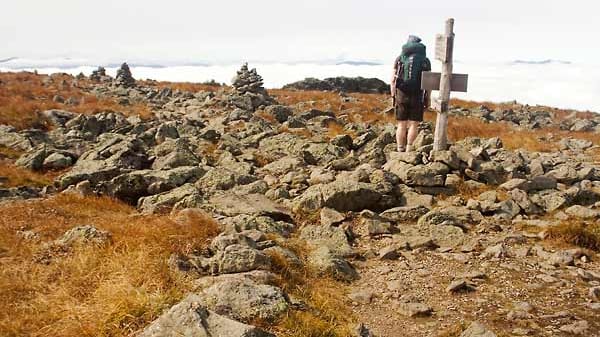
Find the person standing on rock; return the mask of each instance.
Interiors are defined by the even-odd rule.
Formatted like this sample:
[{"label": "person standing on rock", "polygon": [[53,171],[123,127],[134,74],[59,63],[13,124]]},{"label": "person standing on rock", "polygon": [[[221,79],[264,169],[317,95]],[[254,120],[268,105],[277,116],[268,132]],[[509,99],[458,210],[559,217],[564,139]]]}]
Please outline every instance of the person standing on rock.
[{"label": "person standing on rock", "polygon": [[422,71],[431,71],[431,64],[429,60],[426,56],[426,47],[421,41],[419,37],[410,35],[408,41],[402,48],[402,54],[394,61],[394,69],[391,84],[391,92],[394,102],[394,108],[396,117],[398,124],[396,133],[397,147],[398,152],[413,151],[413,143],[417,136],[419,123],[423,121],[424,110],[429,106],[429,92],[421,90],[421,77]]}]

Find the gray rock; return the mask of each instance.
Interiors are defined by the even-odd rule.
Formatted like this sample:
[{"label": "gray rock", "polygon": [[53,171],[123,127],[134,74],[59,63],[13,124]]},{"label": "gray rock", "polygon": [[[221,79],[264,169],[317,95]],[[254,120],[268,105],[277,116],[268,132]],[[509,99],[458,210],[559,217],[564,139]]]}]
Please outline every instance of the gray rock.
[{"label": "gray rock", "polygon": [[199,295],[191,294],[182,301],[171,308],[145,328],[139,337],[213,337],[217,336],[238,337],[276,337],[273,335],[263,331],[253,326],[244,324],[233,320],[209,310],[203,303],[203,299]]},{"label": "gray rock", "polygon": [[291,108],[286,106],[280,105],[271,105],[265,108],[265,113],[269,115],[274,117],[279,123],[282,123],[288,120],[289,117],[292,116],[293,112]]},{"label": "gray rock", "polygon": [[365,209],[377,208],[378,203],[382,196],[377,190],[376,186],[368,183],[340,181],[336,181],[331,183],[315,185],[310,187],[298,198],[294,201],[293,212],[312,212],[324,207],[332,208],[338,211],[361,211]]},{"label": "gray rock", "polygon": [[325,207],[321,209],[320,214],[320,220],[322,225],[326,226],[330,226],[334,225],[339,224],[345,220],[346,216],[343,214],[335,210],[330,208]]},{"label": "gray rock", "polygon": [[234,244],[226,246],[223,250],[219,250],[210,260],[210,269],[213,274],[225,274],[238,273],[256,270],[268,270],[271,262],[270,258],[265,254],[245,244]]},{"label": "gray rock", "polygon": [[196,187],[191,184],[185,184],[170,191],[159,194],[146,197],[140,198],[138,202],[138,209],[143,213],[147,214],[168,212],[173,209],[193,208],[202,203],[202,196]]},{"label": "gray rock", "polygon": [[463,331],[459,337],[496,337],[496,334],[490,330],[485,326],[482,324],[478,322],[472,322],[469,326],[465,331]]},{"label": "gray rock", "polygon": [[560,331],[576,335],[586,335],[587,332],[589,328],[589,324],[587,321],[583,320],[579,320],[575,322],[570,324],[564,325],[559,328]]},{"label": "gray rock", "polygon": [[287,220],[291,219],[292,217],[287,208],[282,205],[272,201],[262,194],[257,194],[239,195],[232,193],[224,192],[226,193],[218,193],[211,197],[206,207],[210,208],[216,213],[230,217],[244,214],[247,215],[265,215],[276,219]]},{"label": "gray rock", "polygon": [[96,227],[89,225],[85,225],[81,226],[75,227],[66,232],[58,239],[53,243],[62,246],[66,246],[68,247],[76,245],[88,244],[101,245],[106,243],[111,240],[111,234],[106,231],[97,229]]},{"label": "gray rock", "polygon": [[191,149],[187,141],[183,139],[167,139],[155,148],[154,152],[157,157],[151,167],[158,170],[171,169],[183,166],[197,166],[200,162],[198,158]]},{"label": "gray rock", "polygon": [[205,172],[203,168],[197,167],[179,167],[169,170],[163,170],[159,171],[151,170],[139,170],[126,173],[118,176],[106,183],[104,189],[110,195],[115,197],[135,204],[139,198],[145,196],[162,193],[178,187],[187,183],[193,183],[201,177]]},{"label": "gray rock", "polygon": [[398,308],[398,312],[402,315],[409,317],[426,317],[431,315],[433,311],[431,307],[425,304],[421,303],[401,303]]},{"label": "gray rock", "polygon": [[73,158],[58,152],[54,152],[45,158],[42,165],[44,169],[57,170],[64,169],[73,165]]},{"label": "gray rock", "polygon": [[318,272],[330,275],[338,280],[349,282],[359,278],[358,274],[351,264],[342,258],[333,253],[327,246],[323,246],[310,252],[308,259],[308,263]]},{"label": "gray rock", "polygon": [[429,212],[429,210],[426,206],[418,205],[416,206],[406,206],[389,209],[381,213],[380,216],[384,218],[392,221],[401,223],[417,221],[421,217]]},{"label": "gray rock", "polygon": [[312,247],[326,247],[334,254],[340,256],[349,256],[354,254],[354,252],[348,241],[346,233],[342,228],[327,226],[309,226],[302,227],[300,234],[300,238],[307,241]]},{"label": "gray rock", "polygon": [[591,209],[590,208],[579,205],[575,205],[570,207],[565,210],[565,213],[572,217],[583,219],[595,219],[599,217],[600,217],[600,211]]},{"label": "gray rock", "polygon": [[213,310],[218,313],[234,319],[246,322],[259,319],[272,322],[287,311],[289,304],[286,296],[281,289],[270,285],[259,284],[247,278],[234,278],[216,283],[208,288],[203,290],[200,296],[209,309]]},{"label": "gray rock", "polygon": [[461,292],[474,291],[476,288],[471,284],[465,280],[463,279],[458,279],[453,281],[452,281],[448,287],[446,289],[447,292],[453,292],[451,293]]},{"label": "gray rock", "polygon": [[82,181],[87,180],[93,185],[97,184],[102,181],[107,181],[121,174],[129,171],[142,169],[148,164],[145,145],[139,140],[125,137],[120,135],[112,134],[106,134],[101,137],[99,144],[92,149],[81,156],[70,171],[57,179],[60,188],[64,188]]},{"label": "gray rock", "polygon": [[418,221],[418,225],[450,225],[465,228],[467,225],[479,223],[483,218],[480,212],[461,207],[453,206],[441,208],[436,208],[421,217]]},{"label": "gray rock", "polygon": [[0,145],[5,147],[24,151],[28,151],[32,148],[32,144],[30,140],[25,136],[17,132],[15,128],[11,126],[5,125],[0,125]]},{"label": "gray rock", "polygon": [[24,154],[15,162],[15,165],[34,171],[38,171],[42,169],[44,161],[48,155],[48,152],[45,145],[40,145]]}]

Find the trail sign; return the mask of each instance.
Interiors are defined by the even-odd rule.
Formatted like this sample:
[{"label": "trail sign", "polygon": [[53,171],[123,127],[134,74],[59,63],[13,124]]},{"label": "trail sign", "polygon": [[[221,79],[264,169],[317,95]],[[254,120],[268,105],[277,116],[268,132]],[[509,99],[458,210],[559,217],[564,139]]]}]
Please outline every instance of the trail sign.
[{"label": "trail sign", "polygon": [[447,61],[449,56],[448,53],[449,38],[446,36],[442,34],[437,34],[436,36],[435,55],[435,59],[441,61],[441,62],[445,62]]},{"label": "trail sign", "polygon": [[[422,90],[440,90],[441,73],[431,72],[422,72]],[[451,92],[467,92],[468,78],[468,74],[452,74],[451,81]]]},{"label": "trail sign", "polygon": [[441,73],[423,72],[422,77],[422,90],[439,90],[439,98],[432,101],[434,108],[439,111],[436,122],[434,138],[434,150],[446,150],[447,146],[447,123],[450,94],[452,91],[461,92],[467,92],[468,75],[464,74],[452,74],[453,61],[454,33],[453,29],[454,25],[454,19],[449,19],[446,21],[445,34],[438,34],[436,38],[435,59],[442,61],[442,69]]}]

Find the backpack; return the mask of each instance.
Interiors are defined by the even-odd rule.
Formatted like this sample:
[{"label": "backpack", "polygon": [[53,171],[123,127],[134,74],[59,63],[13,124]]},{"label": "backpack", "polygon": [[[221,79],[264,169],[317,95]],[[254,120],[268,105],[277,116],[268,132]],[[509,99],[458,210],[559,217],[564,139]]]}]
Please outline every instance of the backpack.
[{"label": "backpack", "polygon": [[429,60],[426,56],[426,49],[425,45],[419,42],[411,42],[404,45],[401,56],[398,59],[398,71],[396,83],[396,87],[406,94],[415,94],[421,91],[421,81],[422,71],[431,71],[431,64]]}]

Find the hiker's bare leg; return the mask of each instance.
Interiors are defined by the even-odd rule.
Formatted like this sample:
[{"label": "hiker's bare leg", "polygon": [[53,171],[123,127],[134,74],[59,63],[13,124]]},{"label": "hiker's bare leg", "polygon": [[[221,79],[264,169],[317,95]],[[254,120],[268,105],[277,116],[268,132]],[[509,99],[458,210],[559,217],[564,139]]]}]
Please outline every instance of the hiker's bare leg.
[{"label": "hiker's bare leg", "polygon": [[398,121],[398,123],[396,133],[397,148],[398,152],[404,152],[406,148],[407,140],[407,134],[408,130],[407,125],[408,121]]},{"label": "hiker's bare leg", "polygon": [[407,141],[407,150],[412,152],[413,148],[413,143],[415,140],[418,134],[418,127],[420,122],[416,121],[410,121],[408,122]]}]

